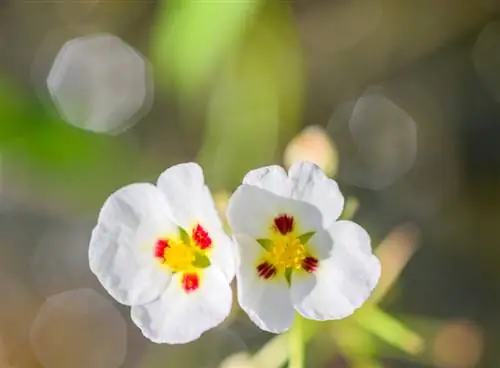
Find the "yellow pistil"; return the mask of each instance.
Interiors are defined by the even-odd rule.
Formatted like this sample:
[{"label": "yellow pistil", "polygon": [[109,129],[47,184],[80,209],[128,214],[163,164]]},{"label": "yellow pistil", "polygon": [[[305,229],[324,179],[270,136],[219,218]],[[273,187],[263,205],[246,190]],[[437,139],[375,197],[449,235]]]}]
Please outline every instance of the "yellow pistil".
[{"label": "yellow pistil", "polygon": [[181,241],[170,238],[168,242],[169,246],[165,248],[163,260],[163,265],[168,266],[172,272],[184,272],[192,269],[196,257],[195,250],[192,246],[188,245]]},{"label": "yellow pistil", "polygon": [[304,246],[296,236],[292,232],[284,235],[280,234],[274,235],[272,239],[272,246],[268,253],[269,259],[270,262],[278,268],[278,272],[283,272],[288,269],[293,270],[297,270],[301,269],[303,260],[306,258],[306,251]]}]

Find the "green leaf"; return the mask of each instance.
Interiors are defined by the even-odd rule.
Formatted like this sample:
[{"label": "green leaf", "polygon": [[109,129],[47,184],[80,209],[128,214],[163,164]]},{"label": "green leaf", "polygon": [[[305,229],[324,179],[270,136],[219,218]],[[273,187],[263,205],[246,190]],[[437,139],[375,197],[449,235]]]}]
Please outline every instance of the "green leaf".
[{"label": "green leaf", "polygon": [[268,239],[257,239],[257,241],[265,250],[270,251],[272,249],[273,245],[273,244],[272,240]]},{"label": "green leaf", "polygon": [[303,234],[298,237],[298,241],[299,240],[301,244],[305,245],[311,238],[312,237],[314,236],[316,232],[312,231],[313,232],[308,232]]},{"label": "green leaf", "polygon": [[291,284],[291,278],[292,270],[291,268],[287,268],[285,271],[285,277],[289,285]]},{"label": "green leaf", "polygon": [[252,168],[262,166],[275,160],[282,144],[288,141],[295,132],[295,128],[300,117],[303,75],[301,64],[301,56],[289,11],[288,5],[280,2],[267,3],[255,23],[249,28],[247,38],[243,46],[228,58],[211,91],[209,101],[206,134],[198,159],[204,166],[212,168],[207,173],[207,181],[211,182],[213,187],[220,188],[236,187],[240,182],[242,176]]},{"label": "green leaf", "polygon": [[193,266],[200,268],[206,268],[210,266],[211,264],[211,263],[208,257],[201,253],[197,252],[195,255],[195,259],[193,263]]},{"label": "green leaf", "polygon": [[180,237],[182,242],[187,245],[191,244],[191,238],[187,232],[181,227],[179,227],[179,231]]},{"label": "green leaf", "polygon": [[418,355],[424,348],[424,338],[400,321],[375,306],[366,306],[357,313],[353,315],[353,319],[362,327],[394,347],[399,349],[411,355]]}]

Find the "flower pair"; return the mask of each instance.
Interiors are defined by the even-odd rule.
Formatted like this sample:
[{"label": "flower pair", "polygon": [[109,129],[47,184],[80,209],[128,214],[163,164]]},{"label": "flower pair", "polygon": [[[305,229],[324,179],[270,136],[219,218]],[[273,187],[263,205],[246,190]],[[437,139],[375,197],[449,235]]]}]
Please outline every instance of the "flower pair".
[{"label": "flower pair", "polygon": [[220,324],[230,313],[232,298],[230,284],[236,273],[238,285],[238,302],[253,322],[263,330],[278,333],[288,330],[296,311],[305,317],[316,320],[340,319],[352,314],[370,295],[380,276],[380,263],[372,253],[368,234],[357,224],[347,221],[336,221],[342,212],[344,200],[335,181],[330,179],[313,163],[294,164],[287,173],[279,166],[264,167],[248,173],[228,202],[227,217],[232,233],[232,239],[225,234],[209,190],[205,184],[202,170],[197,164],[187,163],[171,167],[161,174],[156,186],[148,183],[133,184],[120,189],[109,197],[100,212],[97,225],[93,231],[89,249],[90,267],[105,289],[120,303],[131,306],[131,318],[147,338],[158,343],[185,343],[197,339],[204,332]]}]

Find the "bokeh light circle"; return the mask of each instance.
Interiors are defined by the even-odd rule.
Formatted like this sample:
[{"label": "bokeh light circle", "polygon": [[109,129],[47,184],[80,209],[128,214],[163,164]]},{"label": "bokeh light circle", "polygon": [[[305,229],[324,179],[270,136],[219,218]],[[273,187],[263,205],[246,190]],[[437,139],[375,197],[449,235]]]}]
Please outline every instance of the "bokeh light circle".
[{"label": "bokeh light circle", "polygon": [[64,44],[58,54],[47,77],[47,87],[60,114],[68,123],[79,128],[95,132],[116,135],[131,127],[150,109],[152,101],[152,82],[149,63],[142,55],[117,37],[109,34],[98,34],[90,36],[76,38]]},{"label": "bokeh light circle", "polygon": [[441,368],[461,368],[476,367],[480,360],[484,349],[484,338],[481,329],[476,325],[469,321],[461,320],[463,321],[456,321],[445,324],[437,333],[434,341],[432,353],[435,364]]},{"label": "bokeh light circle", "polygon": [[125,359],[127,339],[126,324],[119,312],[110,301],[91,289],[76,289],[55,295],[47,299],[40,309],[30,331],[30,339],[34,353],[43,366],[49,368],[116,368],[121,366]]},{"label": "bokeh light circle", "polygon": [[409,171],[415,163],[417,152],[417,124],[407,112],[383,95],[383,90],[379,87],[369,87],[364,94],[355,101],[349,101],[337,106],[326,129],[335,142],[340,131],[344,132],[352,143],[348,153],[339,146],[340,164],[340,179],[353,185],[374,190],[384,189],[395,182]]},{"label": "bokeh light circle", "polygon": [[88,247],[90,236],[92,229],[92,225],[66,221],[60,226],[50,228],[38,239],[30,260],[30,269],[34,283],[39,293],[47,297],[67,290],[85,287],[95,288],[99,287],[97,280],[90,270],[88,260]]}]

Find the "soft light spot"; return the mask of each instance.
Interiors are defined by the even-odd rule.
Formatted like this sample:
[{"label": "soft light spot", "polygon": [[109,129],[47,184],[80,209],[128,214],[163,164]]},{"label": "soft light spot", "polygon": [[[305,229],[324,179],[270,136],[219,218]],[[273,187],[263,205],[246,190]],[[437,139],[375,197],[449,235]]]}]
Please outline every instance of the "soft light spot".
[{"label": "soft light spot", "polygon": [[198,274],[194,273],[190,273],[188,274],[184,274],[182,278],[182,286],[186,293],[190,293],[198,289],[200,285],[200,277]]},{"label": "soft light spot", "polygon": [[282,235],[286,235],[294,230],[294,220],[293,216],[285,215],[287,214],[283,214],[278,216],[274,219],[274,223],[273,228],[277,231],[281,233]]},{"label": "soft light spot", "polygon": [[50,296],[67,290],[84,287],[99,288],[99,283],[90,270],[88,263],[88,240],[94,224],[69,221],[62,221],[45,229],[43,233],[32,239],[34,250],[29,260],[30,272],[37,291],[44,296]]},{"label": "soft light spot", "polygon": [[152,101],[152,87],[149,64],[142,55],[117,37],[109,34],[100,34],[86,37],[77,38],[65,43],[59,52],[53,64],[47,79],[47,87],[60,114],[68,123],[79,128],[100,133],[115,134],[121,133],[132,126],[149,111]]},{"label": "soft light spot", "polygon": [[284,153],[284,165],[288,168],[294,164],[303,161],[307,161],[312,162],[319,166],[328,176],[334,176],[337,171],[338,165],[338,154],[337,149],[334,143],[326,133],[325,129],[319,126],[309,126],[292,139],[287,146]]},{"label": "soft light spot", "polygon": [[110,301],[91,289],[77,289],[55,295],[47,299],[40,309],[31,328],[29,335],[33,351],[43,367],[55,368],[107,368],[120,367],[125,359],[127,340],[127,333],[125,321]]},{"label": "soft light spot", "polygon": [[377,190],[383,189],[394,183],[408,172],[414,165],[417,155],[417,126],[415,121],[407,112],[383,95],[383,91],[379,88],[369,88],[355,101],[347,102],[336,107],[328,126],[328,132],[334,138],[342,136],[343,140],[337,139],[340,155],[345,158],[338,175],[341,180],[357,186]]},{"label": "soft light spot", "polygon": [[474,324],[468,321],[455,321],[457,322],[448,323],[439,330],[436,336],[433,347],[433,356],[436,366],[443,368],[463,368],[476,367],[480,360],[484,349],[484,339],[482,331]]},{"label": "soft light spot", "polygon": [[365,163],[369,175],[367,183],[374,189],[380,189],[389,185],[410,170],[415,160],[417,151],[416,128],[416,123],[404,110],[382,95],[374,94],[360,97],[355,106],[349,124],[351,135],[360,155]]},{"label": "soft light spot", "polygon": [[199,248],[203,250],[208,248],[212,245],[212,241],[208,233],[202,226],[198,224],[193,230],[192,233],[192,238],[194,242]]}]

